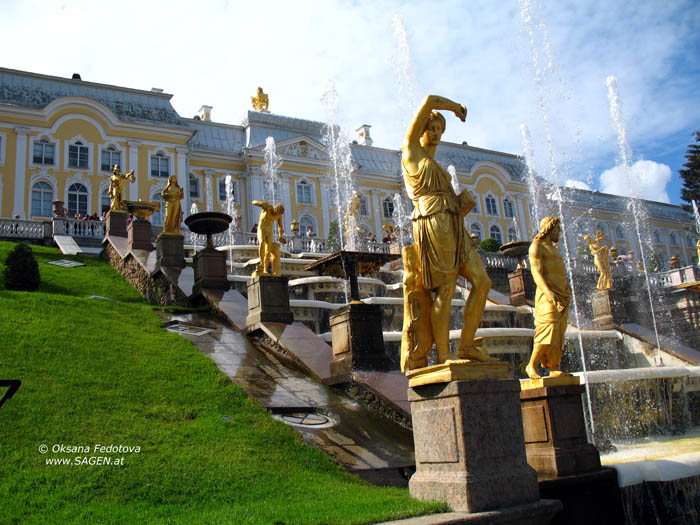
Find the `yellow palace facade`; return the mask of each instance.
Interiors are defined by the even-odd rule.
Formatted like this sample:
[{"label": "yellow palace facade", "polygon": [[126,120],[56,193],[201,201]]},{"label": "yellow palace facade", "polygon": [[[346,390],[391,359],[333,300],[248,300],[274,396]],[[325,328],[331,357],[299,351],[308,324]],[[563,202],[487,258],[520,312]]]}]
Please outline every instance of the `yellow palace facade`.
[{"label": "yellow palace facade", "polygon": [[[133,170],[137,179],[126,189],[126,199],[158,200],[169,175],[176,175],[185,192],[184,210],[224,210],[227,200],[225,178],[231,176],[233,198],[240,217],[240,230],[251,231],[260,212],[250,201],[268,197],[264,169],[266,139],[273,136],[281,162],[274,188],[277,199],[285,205],[285,228],[296,218],[305,233],[309,228],[320,237],[327,237],[331,221],[337,220],[331,164],[323,144],[324,123],[249,110],[237,125],[213,122],[211,107],[202,106],[194,118],[182,118],[171,105],[171,96],[158,89],[140,90],[0,68],[0,217],[50,221],[53,201],[62,201],[69,215],[101,214],[108,206],[107,190],[111,166],[119,165],[122,172]],[[520,157],[463,144],[442,143],[435,155],[444,167],[453,166],[461,187],[473,192],[478,206],[464,219],[467,229],[481,238],[493,237],[502,242],[527,238],[531,231],[530,195],[525,178],[526,169]],[[407,210],[412,209],[403,192],[399,150],[373,147],[369,125],[361,125],[351,145],[354,182],[361,199],[359,227],[381,239],[383,225],[391,221],[398,192]],[[652,203],[651,218],[658,253],[665,260],[676,253],[686,265],[695,261],[693,218],[676,206]],[[611,240],[632,242],[615,235],[618,225],[629,225],[621,197],[577,191],[576,197],[590,203],[580,205],[588,216],[587,226],[600,222]],[[571,229],[572,241],[579,243],[577,230]],[[157,225],[163,218],[155,214],[152,222]]]}]

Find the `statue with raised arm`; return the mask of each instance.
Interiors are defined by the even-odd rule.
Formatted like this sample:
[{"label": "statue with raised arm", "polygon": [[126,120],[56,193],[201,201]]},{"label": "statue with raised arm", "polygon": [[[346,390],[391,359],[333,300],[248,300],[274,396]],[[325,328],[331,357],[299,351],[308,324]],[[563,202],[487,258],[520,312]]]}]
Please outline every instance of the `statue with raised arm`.
[{"label": "statue with raised arm", "polygon": [[254,109],[257,111],[262,112],[269,113],[269,98],[267,94],[263,92],[263,88],[258,86],[257,91],[255,96],[251,97],[251,101]]},{"label": "statue with raised arm", "polygon": [[610,262],[608,254],[608,247],[602,243],[607,239],[602,230],[597,230],[595,239],[591,239],[589,235],[584,235],[584,240],[589,244],[589,248],[594,258],[594,263],[600,274],[596,288],[599,291],[610,290],[612,287],[612,274]]},{"label": "statue with raised arm", "polygon": [[280,249],[279,245],[273,241],[273,228],[276,221],[278,224],[278,237],[280,243],[285,244],[283,222],[283,215],[285,210],[282,204],[272,205],[265,201],[255,200],[251,203],[262,208],[258,222],[257,235],[260,261],[252,277],[263,274],[281,276],[281,270]]},{"label": "statue with raised arm", "polygon": [[181,209],[180,200],[184,198],[184,193],[183,188],[178,185],[176,174],[169,177],[166,187],[162,190],[161,194],[165,203],[165,217],[164,217],[162,234],[179,234],[183,214]]},{"label": "statue with raised arm", "polygon": [[541,377],[535,369],[539,362],[543,368],[548,368],[550,377],[570,375],[560,370],[561,359],[564,346],[571,298],[571,289],[568,282],[563,258],[555,245],[560,239],[560,220],[554,217],[544,217],[540,223],[538,232],[529,248],[529,258],[532,277],[537,287],[535,297],[535,332],[532,354],[525,371],[531,379],[537,379]]},{"label": "statue with raised arm", "polygon": [[124,181],[135,182],[134,169],[125,174],[120,172],[118,164],[113,166],[108,189],[108,195],[111,199],[110,206],[110,211],[128,212],[128,209],[123,198]]},{"label": "statue with raised arm", "polygon": [[[423,358],[425,341],[415,336],[409,337],[411,331],[429,323],[436,349],[438,365],[453,359],[449,346],[450,310],[458,276],[464,276],[472,285],[464,310],[463,326],[456,359],[490,361],[488,353],[480,347],[474,337],[483,313],[491,282],[463,224],[463,218],[476,204],[467,189],[456,195],[451,182],[451,175],[434,159],[436,150],[446,126],[445,117],[435,110],[451,111],[463,122],[468,112],[465,106],[439,96],[429,95],[423,102],[408,128],[402,148],[402,170],[406,191],[414,206],[412,216],[416,261],[411,260],[412,255],[404,251],[404,266],[410,268],[413,263],[418,266],[415,272],[421,279],[413,279],[404,289],[405,297],[416,297],[413,301],[405,299],[409,304],[410,315],[405,316],[402,351],[409,354],[407,359],[401,358],[411,369],[412,353],[416,353],[416,366],[425,366]],[[431,292],[435,294],[428,304],[426,297],[430,298]],[[412,345],[409,340],[415,341],[418,345]]]}]

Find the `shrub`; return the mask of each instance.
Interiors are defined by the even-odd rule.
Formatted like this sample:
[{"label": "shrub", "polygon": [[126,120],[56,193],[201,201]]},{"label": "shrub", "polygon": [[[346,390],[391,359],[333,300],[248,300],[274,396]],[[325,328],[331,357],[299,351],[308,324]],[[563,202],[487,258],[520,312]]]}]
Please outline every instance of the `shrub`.
[{"label": "shrub", "polygon": [[479,249],[488,252],[498,252],[501,245],[497,240],[492,238],[488,238],[480,242]]},{"label": "shrub", "polygon": [[12,290],[34,291],[39,288],[40,278],[38,264],[30,247],[24,243],[19,243],[8,255],[5,262],[4,277],[5,289]]},{"label": "shrub", "polygon": [[330,222],[329,231],[327,243],[328,250],[332,253],[341,250],[340,231],[338,227],[338,223],[334,220]]}]

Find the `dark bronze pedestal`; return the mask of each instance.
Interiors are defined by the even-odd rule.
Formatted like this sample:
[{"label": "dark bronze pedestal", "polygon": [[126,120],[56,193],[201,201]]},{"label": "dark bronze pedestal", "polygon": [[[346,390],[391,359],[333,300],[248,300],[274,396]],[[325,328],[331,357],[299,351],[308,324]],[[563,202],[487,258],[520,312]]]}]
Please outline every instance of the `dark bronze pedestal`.
[{"label": "dark bronze pedestal", "polygon": [[251,326],[263,322],[277,322],[291,324],[294,320],[289,303],[288,281],[287,277],[262,274],[255,277],[248,282],[248,314],[246,318],[246,325]]},{"label": "dark bronze pedestal", "polygon": [[106,216],[105,235],[108,237],[127,237],[127,225],[126,221],[128,214],[124,212],[110,210]]},{"label": "dark bronze pedestal", "polygon": [[157,262],[159,266],[181,268],[185,267],[184,250],[184,237],[179,234],[161,234],[156,241]]},{"label": "dark bronze pedestal", "polygon": [[227,277],[226,258],[226,254],[217,250],[208,248],[196,253],[193,260],[195,280],[192,293],[196,294],[200,292],[203,288],[228,290],[229,286]]},{"label": "dark bronze pedestal", "polygon": [[584,391],[584,385],[560,385],[521,390],[520,397],[528,465],[535,469],[540,477],[561,477],[600,469],[601,465],[598,450],[587,439],[581,396]]},{"label": "dark bronze pedestal", "polygon": [[602,330],[609,330],[614,328],[614,325],[609,290],[595,292],[592,296],[593,324],[595,329]]},{"label": "dark bronze pedestal", "polygon": [[127,226],[127,234],[129,250],[140,250],[153,251],[153,245],[151,240],[152,236],[151,223],[144,220],[135,220]]},{"label": "dark bronze pedestal", "polygon": [[534,302],[536,287],[530,270],[526,269],[519,269],[508,275],[511,293],[510,296],[510,304],[514,306],[519,306],[527,304],[527,301]]}]

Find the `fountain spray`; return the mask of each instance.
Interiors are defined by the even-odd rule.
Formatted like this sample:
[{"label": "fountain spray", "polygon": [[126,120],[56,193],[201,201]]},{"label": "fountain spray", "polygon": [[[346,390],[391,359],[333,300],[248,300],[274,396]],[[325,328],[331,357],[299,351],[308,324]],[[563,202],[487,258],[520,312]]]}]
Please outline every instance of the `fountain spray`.
[{"label": "fountain spray", "polygon": [[273,206],[277,204],[279,196],[276,193],[277,172],[281,164],[281,160],[277,154],[275,139],[271,136],[266,137],[266,144],[264,148],[264,157],[265,161],[263,167],[263,171],[267,176],[265,183],[268,189],[267,194]]}]

